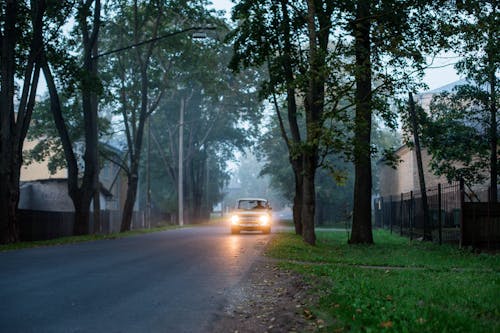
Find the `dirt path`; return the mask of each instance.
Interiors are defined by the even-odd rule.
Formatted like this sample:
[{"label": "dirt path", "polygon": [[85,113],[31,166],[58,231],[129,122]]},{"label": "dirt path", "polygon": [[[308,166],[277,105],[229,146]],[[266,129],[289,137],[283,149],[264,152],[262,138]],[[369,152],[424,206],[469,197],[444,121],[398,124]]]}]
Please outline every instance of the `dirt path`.
[{"label": "dirt path", "polygon": [[276,260],[260,257],[253,265],[247,278],[234,288],[228,296],[229,302],[212,327],[211,332],[251,333],[262,332],[311,332],[322,326],[323,322],[315,318],[309,309],[309,305],[314,303],[307,292],[308,288],[301,278],[292,272],[283,270],[278,267]]}]

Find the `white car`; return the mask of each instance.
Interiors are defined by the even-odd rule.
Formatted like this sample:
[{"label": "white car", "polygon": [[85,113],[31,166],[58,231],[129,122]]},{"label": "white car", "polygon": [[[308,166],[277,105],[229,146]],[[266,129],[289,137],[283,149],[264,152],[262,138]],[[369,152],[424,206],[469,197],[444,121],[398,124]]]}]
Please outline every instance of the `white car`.
[{"label": "white car", "polygon": [[238,200],[236,208],[231,215],[231,233],[236,234],[243,230],[246,231],[261,231],[266,234],[270,233],[272,220],[271,210],[272,210],[267,199],[257,198],[242,198]]}]

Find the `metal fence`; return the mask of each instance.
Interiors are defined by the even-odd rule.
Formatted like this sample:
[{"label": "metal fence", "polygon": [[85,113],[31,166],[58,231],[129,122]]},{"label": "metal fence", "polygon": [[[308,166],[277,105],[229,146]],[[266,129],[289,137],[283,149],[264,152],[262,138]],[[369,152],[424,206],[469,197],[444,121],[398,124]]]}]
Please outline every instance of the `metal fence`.
[{"label": "metal fence", "polygon": [[427,190],[427,198],[429,209],[429,218],[428,225],[424,225],[423,203],[420,191],[413,191],[394,196],[376,198],[374,202],[375,212],[375,226],[388,229],[401,235],[407,236],[411,239],[416,238],[430,239],[440,242],[458,242],[460,239],[460,221],[461,217],[460,190],[460,183],[454,183],[441,186]]},{"label": "metal fence", "polygon": [[429,221],[425,224],[424,217],[423,201],[420,191],[413,191],[395,196],[382,197],[374,199],[375,226],[388,229],[403,236],[407,236],[411,239],[431,240],[440,243],[455,243],[461,246],[468,246],[494,248],[500,247],[500,203],[488,203],[489,189],[476,191],[468,190],[461,181],[450,184],[439,185],[426,191],[429,210]]}]

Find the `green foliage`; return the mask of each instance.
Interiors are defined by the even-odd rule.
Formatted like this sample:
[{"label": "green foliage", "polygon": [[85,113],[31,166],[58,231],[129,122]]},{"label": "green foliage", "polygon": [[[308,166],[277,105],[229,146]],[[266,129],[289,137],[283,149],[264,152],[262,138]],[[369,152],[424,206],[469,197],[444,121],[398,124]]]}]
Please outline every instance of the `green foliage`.
[{"label": "green foliage", "polygon": [[[499,100],[498,71],[500,62],[499,49],[499,31],[500,22],[498,12],[500,7],[497,1],[462,1],[450,10],[454,18],[442,24],[447,47],[461,56],[454,68],[468,79],[468,83],[458,87],[451,93],[444,93],[433,98],[429,119],[423,119],[425,126],[424,142],[432,156],[431,167],[437,175],[446,175],[449,181],[463,178],[470,183],[483,183],[490,169],[490,177],[498,168],[498,159],[493,158],[498,153],[491,150],[498,150],[498,132],[499,126],[497,117]],[[496,183],[489,186],[495,187]]]},{"label": "green foliage", "polygon": [[347,234],[340,232],[318,232],[318,240],[316,248],[306,245],[296,236],[289,234],[281,234],[274,239],[266,254],[283,261],[282,266],[300,273],[313,287],[312,292],[318,301],[311,309],[314,316],[325,321],[323,331],[363,331],[367,332],[393,330],[401,332],[495,332],[500,326],[498,315],[499,301],[496,295],[500,281],[500,259],[499,255],[475,254],[446,245],[440,246],[430,243],[410,242],[405,238],[391,235],[385,231],[374,231],[375,245],[347,245]]},{"label": "green foliage", "polygon": [[[330,154],[322,162],[322,168],[316,172],[316,208],[317,223],[320,225],[328,225],[335,222],[344,221],[349,218],[352,210],[353,169],[351,164],[343,160],[342,156]],[[292,202],[295,189],[294,186],[294,176],[292,168],[290,164],[286,145],[282,139],[275,119],[270,123],[268,132],[264,134],[262,139],[256,150],[257,155],[264,163],[260,173],[263,176],[270,176],[270,184],[276,189],[290,202]]]},{"label": "green foliage", "polygon": [[[227,69],[231,50],[209,31],[207,40],[195,40],[189,33],[175,34],[154,43],[148,62],[147,71],[149,104],[147,113],[141,116],[141,67],[147,54],[148,44],[119,52],[103,59],[103,74],[106,84],[106,109],[117,121],[114,128],[118,131],[112,139],[121,141],[124,150],[136,154],[139,123],[143,117],[150,117],[151,140],[149,149],[145,143],[141,147],[150,151],[149,164],[153,208],[171,212],[176,210],[177,197],[179,112],[182,98],[184,102],[184,158],[187,211],[191,211],[202,208],[207,211],[222,198],[222,189],[229,179],[226,163],[234,158],[235,152],[248,146],[257,133],[261,112],[255,86],[259,73],[250,69],[235,75]],[[160,14],[157,36],[168,35],[184,29],[211,23],[218,27],[216,34],[226,33],[225,20],[216,13],[205,8],[205,1],[171,3],[160,5],[145,1],[139,3],[136,23],[132,3],[125,2],[110,5],[110,24],[106,25],[102,48],[110,50],[129,45],[131,40],[138,42],[152,37],[154,21]],[[148,154],[142,153],[140,175],[143,188],[141,202],[145,201]],[[136,34],[130,27],[136,24],[138,28]]]},{"label": "green foliage", "polygon": [[430,107],[430,116],[421,116],[423,142],[432,156],[430,164],[433,171],[438,175],[445,175],[449,181],[456,181],[462,178],[469,184],[480,183],[484,182],[489,164],[489,155],[490,149],[488,139],[489,135],[488,110],[488,103],[487,92],[474,85],[463,85],[456,88],[453,93],[443,93],[434,97]]},{"label": "green foliage", "polygon": [[[28,165],[34,162],[48,161],[48,168],[50,173],[54,174],[59,170],[66,168],[67,164],[58,131],[55,126],[52,114],[50,110],[50,102],[47,97],[36,104],[27,137],[28,139],[36,142],[36,145],[30,150],[23,151],[23,162]],[[84,134],[83,115],[81,111],[80,99],[72,97],[69,98],[63,94],[61,102],[63,113],[70,138],[73,145],[73,149],[79,157],[83,157],[83,151],[82,144],[84,141]],[[98,126],[101,138],[109,134],[111,130],[109,118],[100,117]],[[101,150],[105,147],[99,147]]]}]

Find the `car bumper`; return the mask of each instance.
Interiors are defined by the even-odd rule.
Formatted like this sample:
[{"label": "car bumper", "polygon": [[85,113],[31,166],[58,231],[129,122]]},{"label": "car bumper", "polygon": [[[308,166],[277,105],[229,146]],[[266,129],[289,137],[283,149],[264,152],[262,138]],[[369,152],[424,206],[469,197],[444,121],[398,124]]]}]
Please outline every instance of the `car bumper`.
[{"label": "car bumper", "polygon": [[233,225],[233,228],[236,228],[240,230],[251,231],[266,230],[270,228],[270,227],[268,224],[267,226],[252,224],[241,224],[237,225]]}]

